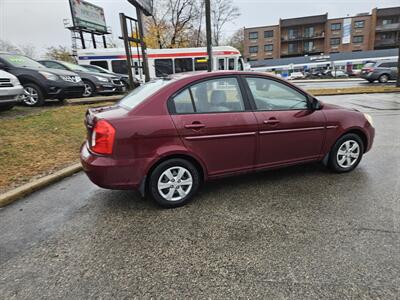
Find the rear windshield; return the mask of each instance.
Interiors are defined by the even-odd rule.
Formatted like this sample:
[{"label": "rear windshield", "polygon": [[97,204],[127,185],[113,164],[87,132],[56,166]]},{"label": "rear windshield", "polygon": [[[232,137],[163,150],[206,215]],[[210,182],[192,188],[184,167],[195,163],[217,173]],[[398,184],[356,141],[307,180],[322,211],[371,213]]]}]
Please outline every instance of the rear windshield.
[{"label": "rear windshield", "polygon": [[39,63],[25,56],[16,54],[17,55],[11,54],[0,54],[0,57],[10,64],[15,67],[30,68],[46,68],[46,67]]},{"label": "rear windshield", "polygon": [[134,108],[145,100],[150,96],[154,94],[170,83],[171,83],[171,79],[158,79],[146,83],[135,89],[121,100],[118,105],[120,105],[127,108],[132,109]]}]

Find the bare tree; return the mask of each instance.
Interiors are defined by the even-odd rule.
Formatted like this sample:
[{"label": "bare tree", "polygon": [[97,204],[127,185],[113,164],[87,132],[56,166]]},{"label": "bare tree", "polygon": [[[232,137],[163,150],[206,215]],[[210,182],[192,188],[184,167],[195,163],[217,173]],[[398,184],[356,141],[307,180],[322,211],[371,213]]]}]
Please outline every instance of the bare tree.
[{"label": "bare tree", "polygon": [[47,48],[47,50],[46,55],[45,53],[46,58],[55,60],[68,61],[66,62],[77,63],[72,55],[72,54],[67,47],[63,46],[59,46],[57,47],[51,47]]},{"label": "bare tree", "polygon": [[242,28],[238,30],[228,39],[228,40],[227,44],[239,50],[242,54],[243,56],[244,44],[244,29]]},{"label": "bare tree", "polygon": [[211,8],[211,13],[213,33],[213,44],[218,47],[223,37],[223,28],[227,23],[231,22],[235,19],[240,16],[239,8],[233,5],[231,0],[213,0]]}]

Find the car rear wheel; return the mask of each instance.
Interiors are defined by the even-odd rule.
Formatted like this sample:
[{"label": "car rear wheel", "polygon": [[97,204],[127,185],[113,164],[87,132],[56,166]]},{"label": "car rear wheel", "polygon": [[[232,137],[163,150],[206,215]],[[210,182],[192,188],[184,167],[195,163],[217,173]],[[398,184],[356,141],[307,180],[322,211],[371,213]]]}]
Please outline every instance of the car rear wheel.
[{"label": "car rear wheel", "polygon": [[83,81],[84,85],[84,93],[81,95],[84,97],[93,97],[95,94],[95,87],[93,83],[89,81],[85,80]]},{"label": "car rear wheel", "polygon": [[383,74],[379,76],[378,81],[381,83],[387,83],[389,80],[390,79],[388,75],[387,74]]},{"label": "car rear wheel", "polygon": [[22,99],[22,100],[25,105],[34,107],[35,106],[43,106],[45,101],[43,94],[43,93],[39,87],[35,84],[31,83],[26,83],[28,84],[23,84],[24,89],[24,93]]},{"label": "car rear wheel", "polygon": [[170,159],[158,165],[153,171],[150,176],[149,185],[149,191],[151,196],[160,206],[168,208],[179,207],[189,202],[198,189],[200,181],[199,173],[195,166],[187,160],[181,159]]},{"label": "car rear wheel", "polygon": [[331,151],[329,161],[329,167],[335,172],[340,173],[352,171],[354,169],[355,169],[361,160],[364,152],[364,148],[363,143],[361,139],[358,135],[350,133],[343,136],[336,142]]}]

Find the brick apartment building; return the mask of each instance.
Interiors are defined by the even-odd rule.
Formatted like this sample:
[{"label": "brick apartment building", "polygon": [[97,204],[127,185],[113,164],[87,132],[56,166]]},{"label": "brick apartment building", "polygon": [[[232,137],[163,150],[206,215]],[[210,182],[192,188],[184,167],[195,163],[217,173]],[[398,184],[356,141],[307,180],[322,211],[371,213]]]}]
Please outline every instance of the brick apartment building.
[{"label": "brick apartment building", "polygon": [[245,28],[244,51],[243,55],[247,61],[259,61],[271,59],[309,55],[315,55],[345,52],[365,51],[379,49],[386,49],[398,47],[397,39],[400,39],[400,7],[390,7],[392,8],[373,9],[371,13],[363,13],[355,16],[342,18],[328,19],[328,14],[288,19],[280,19],[279,25]]}]

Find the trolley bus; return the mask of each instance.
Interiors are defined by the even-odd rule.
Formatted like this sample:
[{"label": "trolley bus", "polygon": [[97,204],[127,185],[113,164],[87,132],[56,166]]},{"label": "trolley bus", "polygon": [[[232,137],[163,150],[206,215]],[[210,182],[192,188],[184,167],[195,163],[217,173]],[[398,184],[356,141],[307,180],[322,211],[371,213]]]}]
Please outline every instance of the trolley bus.
[{"label": "trolley bus", "polygon": [[[172,49],[147,49],[147,53],[149,65],[150,77],[152,78],[165,76],[171,74],[204,70],[207,70],[207,52],[206,48],[176,48]],[[88,64],[100,66],[116,73],[124,74],[128,73],[125,50],[124,48],[108,48],[104,49],[86,49],[78,50],[78,64],[83,65]],[[240,53],[236,48],[228,46],[217,46],[213,48],[213,70],[245,70],[245,65]],[[139,60],[142,57],[136,53],[132,53],[132,62],[135,74],[138,79],[142,79],[142,70],[139,66]]]}]

